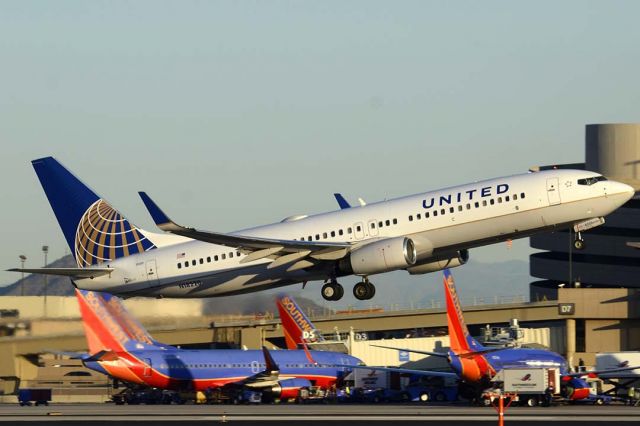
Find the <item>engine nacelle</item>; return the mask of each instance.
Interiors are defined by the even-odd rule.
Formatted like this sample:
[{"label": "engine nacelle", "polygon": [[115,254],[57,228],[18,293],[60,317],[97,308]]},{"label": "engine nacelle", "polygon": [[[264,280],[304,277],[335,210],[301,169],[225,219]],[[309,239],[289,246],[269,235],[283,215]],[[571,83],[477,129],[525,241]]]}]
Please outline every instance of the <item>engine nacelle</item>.
[{"label": "engine nacelle", "polygon": [[301,389],[310,387],[312,385],[310,381],[306,379],[298,378],[294,378],[292,379],[286,379],[280,381],[270,389],[271,395],[275,398],[285,399],[294,398],[298,397]]},{"label": "engine nacelle", "polygon": [[399,269],[404,269],[415,264],[417,258],[415,245],[411,239],[404,237],[396,237],[370,243],[355,249],[348,258],[344,259],[340,262],[340,269],[348,274],[365,275],[369,275],[386,272]]},{"label": "engine nacelle", "polygon": [[419,264],[405,269],[412,275],[415,275],[428,273],[442,270],[446,268],[451,268],[463,265],[468,262],[469,256],[468,249],[458,251],[454,256],[430,258]]}]

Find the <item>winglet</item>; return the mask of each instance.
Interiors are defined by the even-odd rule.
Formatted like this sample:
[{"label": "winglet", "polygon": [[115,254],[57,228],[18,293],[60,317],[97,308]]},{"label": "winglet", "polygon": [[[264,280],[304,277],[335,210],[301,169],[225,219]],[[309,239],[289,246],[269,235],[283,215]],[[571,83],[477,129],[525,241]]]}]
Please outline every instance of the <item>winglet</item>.
[{"label": "winglet", "polygon": [[279,367],[273,358],[268,350],[264,345],[262,348],[265,361],[266,371],[271,372],[280,371]]},{"label": "winglet", "polygon": [[307,345],[306,341],[303,340],[302,345],[306,356],[309,362],[317,366],[318,364],[319,366],[318,362],[315,361],[310,352]]},{"label": "winglet", "polygon": [[179,226],[174,223],[157,205],[145,192],[140,191],[138,193],[155,223],[160,229],[167,231],[171,230]]},{"label": "winglet", "polygon": [[334,196],[338,204],[341,209],[347,209],[351,207],[351,206],[347,200],[339,193],[334,193]]}]

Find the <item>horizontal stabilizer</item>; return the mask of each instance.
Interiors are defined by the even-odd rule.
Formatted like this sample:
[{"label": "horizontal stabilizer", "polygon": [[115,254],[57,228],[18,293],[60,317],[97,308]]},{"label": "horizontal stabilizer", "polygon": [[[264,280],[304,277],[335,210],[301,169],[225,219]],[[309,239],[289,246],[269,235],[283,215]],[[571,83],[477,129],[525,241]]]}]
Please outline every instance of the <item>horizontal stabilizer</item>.
[{"label": "horizontal stabilizer", "polygon": [[109,274],[113,272],[114,268],[13,268],[6,271],[15,272],[33,273],[40,274],[51,275],[66,276],[80,278],[93,278]]},{"label": "horizontal stabilizer", "polygon": [[82,360],[86,362],[97,361],[114,361],[118,359],[119,357],[117,353],[109,350],[103,350],[82,359]]},{"label": "horizontal stabilizer", "polygon": [[449,355],[446,353],[417,350],[404,348],[391,347],[387,346],[375,345],[371,345],[371,346],[380,348],[389,349],[407,352],[427,355],[439,357],[448,358]]}]

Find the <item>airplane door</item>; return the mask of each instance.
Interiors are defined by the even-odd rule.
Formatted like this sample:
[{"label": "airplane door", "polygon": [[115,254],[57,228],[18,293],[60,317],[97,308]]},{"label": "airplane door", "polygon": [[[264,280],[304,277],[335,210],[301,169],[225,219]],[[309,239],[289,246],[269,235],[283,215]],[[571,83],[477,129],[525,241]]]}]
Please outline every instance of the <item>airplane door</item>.
[{"label": "airplane door", "polygon": [[561,200],[560,201],[559,184],[558,186],[559,178],[548,178],[547,181],[547,193],[548,197],[549,205],[555,205],[560,204]]},{"label": "airplane door", "polygon": [[379,231],[378,230],[377,225],[375,220],[371,220],[368,222],[369,230],[369,235],[373,237],[373,236],[377,236]]},{"label": "airplane door", "polygon": [[143,370],[143,376],[146,377],[151,377],[152,371],[152,363],[150,358],[145,358],[145,363],[146,363]]},{"label": "airplane door", "polygon": [[356,240],[360,240],[364,238],[364,229],[362,221],[354,224],[354,235],[356,239]]},{"label": "airplane door", "polygon": [[146,278],[148,282],[151,285],[158,281],[157,268],[156,261],[154,258],[153,260],[149,260],[145,262],[146,268]]}]

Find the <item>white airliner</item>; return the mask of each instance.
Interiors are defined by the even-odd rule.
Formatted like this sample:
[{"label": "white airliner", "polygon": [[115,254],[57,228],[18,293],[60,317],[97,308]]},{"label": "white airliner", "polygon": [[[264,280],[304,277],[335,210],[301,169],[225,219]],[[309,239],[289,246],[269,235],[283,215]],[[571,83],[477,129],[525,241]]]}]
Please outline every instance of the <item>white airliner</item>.
[{"label": "white airliner", "polygon": [[325,281],[321,293],[326,300],[339,300],[345,291],[336,278],[351,275],[361,276],[361,280],[353,288],[354,296],[361,300],[373,298],[375,290],[368,277],[393,270],[405,270],[412,274],[422,274],[462,265],[468,260],[468,249],[534,234],[573,226],[576,231],[576,249],[584,247],[581,232],[604,223],[603,217],[627,202],[634,194],[633,187],[610,180],[596,173],[579,170],[551,170],[487,180],[321,214],[293,216],[276,223],[229,233],[208,232],[178,225],[169,219],[145,193],[139,193],[158,227],[167,233],[153,233],[137,228],[81,182],[52,157],[32,161],[33,165],[77,262],[77,268],[12,269],[18,271],[70,276],[79,289],[103,291],[124,296],[144,296],[186,298],[220,296],[251,292],[308,281]]}]

